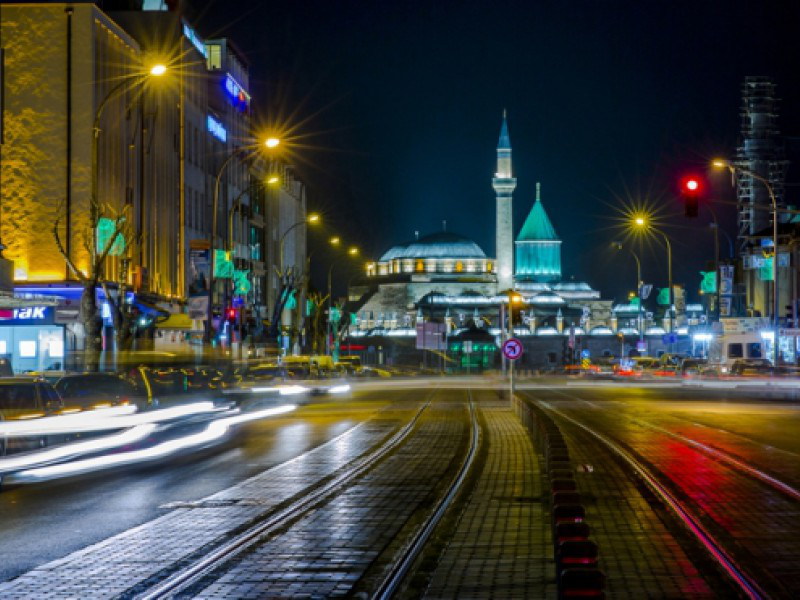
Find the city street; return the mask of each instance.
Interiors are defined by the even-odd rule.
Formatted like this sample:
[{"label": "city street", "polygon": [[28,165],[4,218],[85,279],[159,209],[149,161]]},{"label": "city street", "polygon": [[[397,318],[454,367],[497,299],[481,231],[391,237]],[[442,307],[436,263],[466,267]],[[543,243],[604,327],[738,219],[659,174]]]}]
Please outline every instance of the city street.
[{"label": "city street", "polygon": [[[305,398],[294,412],[242,426],[227,442],[159,463],[34,484],[9,485],[0,492],[2,538],[16,540],[0,549],[3,597],[209,597],[282,597],[306,594],[318,597],[402,590],[410,597],[556,597],[556,574],[552,522],[553,452],[536,430],[525,430],[519,407],[529,403],[561,431],[569,451],[570,468],[598,554],[609,597],[727,597],[743,593],[735,578],[713,558],[699,536],[614,448],[626,453],[662,485],[764,597],[796,597],[800,474],[796,468],[800,445],[795,435],[800,415],[796,404],[776,399],[749,399],[740,393],[686,389],[676,386],[582,385],[571,382],[523,382],[514,405],[498,397],[495,381],[482,378],[369,385],[349,398]],[[397,570],[409,548],[417,548],[407,570]],[[433,518],[438,505],[443,511],[440,521]],[[432,536],[419,537],[430,523]]]}]

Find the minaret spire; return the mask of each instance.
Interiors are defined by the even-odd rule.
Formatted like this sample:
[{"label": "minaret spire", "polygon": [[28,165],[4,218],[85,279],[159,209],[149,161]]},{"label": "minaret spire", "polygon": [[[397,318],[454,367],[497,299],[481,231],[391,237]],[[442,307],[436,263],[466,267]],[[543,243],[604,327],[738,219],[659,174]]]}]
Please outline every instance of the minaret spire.
[{"label": "minaret spire", "polygon": [[507,113],[504,108],[503,116],[497,150],[497,169],[492,183],[496,194],[496,267],[498,287],[499,292],[513,288],[513,240],[512,195],[517,183],[512,173],[511,147],[507,121]]},{"label": "minaret spire", "polygon": [[535,199],[536,201],[540,201],[541,200],[540,195],[540,189],[541,185],[540,182],[536,182],[536,194]]}]

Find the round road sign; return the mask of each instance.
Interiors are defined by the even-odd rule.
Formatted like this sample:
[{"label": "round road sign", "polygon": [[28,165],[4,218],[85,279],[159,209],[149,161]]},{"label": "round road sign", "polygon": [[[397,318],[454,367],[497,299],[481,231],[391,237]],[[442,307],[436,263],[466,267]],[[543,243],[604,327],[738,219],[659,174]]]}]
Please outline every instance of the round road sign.
[{"label": "round road sign", "polygon": [[517,360],[523,355],[523,346],[520,340],[515,338],[511,338],[503,343],[502,350],[505,357],[510,360]]}]

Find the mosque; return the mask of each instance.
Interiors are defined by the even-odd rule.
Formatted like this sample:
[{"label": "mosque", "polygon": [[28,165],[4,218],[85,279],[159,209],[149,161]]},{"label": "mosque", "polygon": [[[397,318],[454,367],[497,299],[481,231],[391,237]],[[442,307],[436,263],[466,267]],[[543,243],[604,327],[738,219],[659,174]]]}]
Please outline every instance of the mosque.
[{"label": "mosque", "polygon": [[417,337],[417,324],[428,321],[446,323],[448,335],[454,340],[479,330],[493,336],[498,331],[501,305],[508,302],[510,290],[521,296],[516,335],[524,337],[613,335],[618,328],[610,300],[602,300],[599,292],[586,283],[563,278],[561,264],[562,242],[545,209],[540,184],[536,184],[536,196],[531,209],[515,239],[512,216],[513,195],[517,182],[512,170],[512,153],[507,120],[504,112],[497,149],[497,169],[492,181],[496,197],[496,239],[495,256],[491,257],[476,243],[468,238],[445,230],[420,237],[390,248],[375,262],[368,265],[366,275],[349,288],[349,299],[356,312],[355,327],[351,327],[351,337]]}]

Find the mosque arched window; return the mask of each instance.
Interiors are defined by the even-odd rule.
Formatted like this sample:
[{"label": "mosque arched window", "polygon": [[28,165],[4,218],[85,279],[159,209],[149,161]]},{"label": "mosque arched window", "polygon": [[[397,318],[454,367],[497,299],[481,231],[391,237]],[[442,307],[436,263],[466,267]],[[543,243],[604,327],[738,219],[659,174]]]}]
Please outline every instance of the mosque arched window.
[{"label": "mosque arched window", "polygon": [[492,272],[493,270],[493,265],[491,261],[490,261],[486,263],[486,271],[488,272]]},{"label": "mosque arched window", "polygon": [[424,272],[425,268],[424,262],[421,260],[417,260],[415,270],[418,272]]},{"label": "mosque arched window", "polygon": [[458,273],[462,273],[464,269],[464,266],[462,261],[457,261],[455,265],[455,271]]}]

